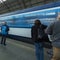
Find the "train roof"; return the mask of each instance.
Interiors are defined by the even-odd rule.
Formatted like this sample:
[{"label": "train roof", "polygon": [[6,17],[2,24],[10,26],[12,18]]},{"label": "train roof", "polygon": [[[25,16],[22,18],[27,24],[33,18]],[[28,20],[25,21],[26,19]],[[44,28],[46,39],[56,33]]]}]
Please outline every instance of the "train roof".
[{"label": "train roof", "polygon": [[46,4],[41,6],[37,6],[30,8],[22,10],[19,10],[17,11],[4,14],[1,14],[0,17],[11,15],[22,13],[30,12],[33,11],[45,9],[50,8],[56,7],[60,6],[60,1],[58,2],[57,2]]}]

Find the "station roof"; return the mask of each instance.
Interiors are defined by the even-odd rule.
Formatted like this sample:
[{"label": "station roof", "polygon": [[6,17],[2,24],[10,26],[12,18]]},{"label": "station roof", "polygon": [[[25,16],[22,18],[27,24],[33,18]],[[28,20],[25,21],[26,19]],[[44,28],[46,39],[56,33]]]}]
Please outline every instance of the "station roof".
[{"label": "station roof", "polygon": [[18,10],[22,10],[28,8],[30,8],[36,6],[42,5],[53,2],[60,1],[60,0],[0,0],[0,15],[3,14],[16,11]]}]

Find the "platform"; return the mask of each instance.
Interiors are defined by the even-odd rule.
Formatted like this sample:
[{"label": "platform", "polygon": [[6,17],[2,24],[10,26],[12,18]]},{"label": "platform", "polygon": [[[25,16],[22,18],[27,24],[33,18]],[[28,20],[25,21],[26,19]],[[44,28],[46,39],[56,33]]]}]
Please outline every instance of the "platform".
[{"label": "platform", "polygon": [[[29,44],[22,42],[11,39],[7,38],[7,43],[6,41],[7,45],[5,46],[0,44],[0,60],[36,60],[36,58],[35,54],[34,45]],[[46,52],[46,48],[44,54],[44,60],[49,60],[48,56]],[[0,39],[1,41],[1,37]]]}]

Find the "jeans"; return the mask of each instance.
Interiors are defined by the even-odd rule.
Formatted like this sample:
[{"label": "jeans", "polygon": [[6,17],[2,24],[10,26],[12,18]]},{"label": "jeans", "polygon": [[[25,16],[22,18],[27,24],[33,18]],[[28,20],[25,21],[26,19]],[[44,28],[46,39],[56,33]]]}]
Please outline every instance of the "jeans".
[{"label": "jeans", "polygon": [[35,43],[35,48],[36,56],[37,60],[44,60],[44,50],[42,46],[42,43]]},{"label": "jeans", "polygon": [[4,44],[5,46],[6,40],[6,35],[2,35],[1,44]]}]

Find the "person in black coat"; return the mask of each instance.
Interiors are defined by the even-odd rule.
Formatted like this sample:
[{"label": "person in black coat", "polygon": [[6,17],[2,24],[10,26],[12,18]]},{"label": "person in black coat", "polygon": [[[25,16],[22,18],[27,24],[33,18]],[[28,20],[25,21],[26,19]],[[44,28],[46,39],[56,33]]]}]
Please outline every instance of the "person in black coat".
[{"label": "person in black coat", "polygon": [[36,53],[37,60],[44,60],[44,54],[43,47],[43,43],[44,41],[48,41],[48,38],[46,34],[45,35],[45,30],[47,26],[46,26],[42,24],[41,24],[40,20],[35,20],[34,26],[32,26],[31,32],[32,40],[34,41]]},{"label": "person in black coat", "polygon": [[6,22],[3,22],[1,28],[1,32],[2,36],[1,43],[2,44],[6,45],[6,38],[8,34],[9,28]]}]

